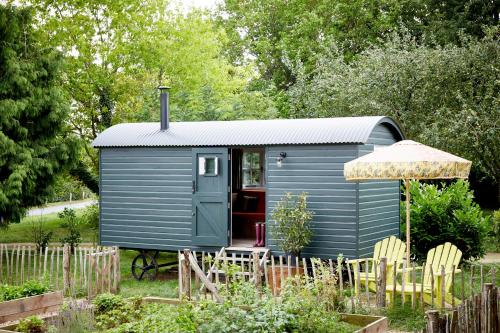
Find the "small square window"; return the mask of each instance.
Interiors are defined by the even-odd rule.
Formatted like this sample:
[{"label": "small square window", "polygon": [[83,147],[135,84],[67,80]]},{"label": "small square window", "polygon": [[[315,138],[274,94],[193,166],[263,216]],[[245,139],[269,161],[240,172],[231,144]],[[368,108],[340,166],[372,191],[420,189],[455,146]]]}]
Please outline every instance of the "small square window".
[{"label": "small square window", "polygon": [[218,175],[218,158],[216,157],[199,157],[199,175],[210,176],[214,176]]}]

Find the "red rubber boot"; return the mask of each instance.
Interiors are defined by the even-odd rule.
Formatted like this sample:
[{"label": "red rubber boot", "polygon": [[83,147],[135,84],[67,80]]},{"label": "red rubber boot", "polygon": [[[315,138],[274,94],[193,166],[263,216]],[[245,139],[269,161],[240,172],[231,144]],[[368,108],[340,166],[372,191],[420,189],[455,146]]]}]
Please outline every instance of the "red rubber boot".
[{"label": "red rubber boot", "polygon": [[255,223],[255,228],[256,240],[254,244],[254,247],[260,246],[259,244],[261,243],[260,230],[259,223]]},{"label": "red rubber boot", "polygon": [[258,246],[261,247],[265,246],[265,231],[266,233],[265,223],[260,223],[260,241]]}]

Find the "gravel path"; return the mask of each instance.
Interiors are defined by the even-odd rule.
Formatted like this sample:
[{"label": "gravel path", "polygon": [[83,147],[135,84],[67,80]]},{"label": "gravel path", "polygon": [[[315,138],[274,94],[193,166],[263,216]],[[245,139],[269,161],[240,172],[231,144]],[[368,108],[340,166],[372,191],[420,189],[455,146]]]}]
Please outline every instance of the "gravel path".
[{"label": "gravel path", "polygon": [[487,253],[479,262],[483,264],[500,264],[500,253]]},{"label": "gravel path", "polygon": [[67,202],[61,203],[61,204],[38,208],[33,208],[29,210],[27,215],[30,216],[37,216],[60,212],[64,210],[64,208],[70,208],[75,209],[84,208],[91,205],[97,201],[93,200],[84,200],[86,201],[71,202],[73,203]]}]

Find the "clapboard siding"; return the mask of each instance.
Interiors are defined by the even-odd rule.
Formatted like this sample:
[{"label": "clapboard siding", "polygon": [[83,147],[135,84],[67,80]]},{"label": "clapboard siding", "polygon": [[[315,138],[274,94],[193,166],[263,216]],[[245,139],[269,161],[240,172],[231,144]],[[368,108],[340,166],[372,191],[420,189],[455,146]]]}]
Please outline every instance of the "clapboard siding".
[{"label": "clapboard siding", "polygon": [[[303,192],[308,192],[308,207],[314,212],[313,221],[314,236],[311,245],[304,250],[302,254],[306,256],[314,256],[327,258],[336,257],[339,253],[352,258],[356,253],[357,208],[356,197],[357,184],[347,182],[343,176],[343,164],[358,156],[357,145],[318,145],[314,146],[279,146],[267,147],[266,156],[267,191],[266,196],[268,221],[270,221],[270,215],[276,204],[287,191],[296,194]],[[276,158],[280,152],[286,152],[287,156],[284,161],[281,169],[276,166]],[[279,252],[276,243],[268,231],[267,245],[274,251]]]},{"label": "clapboard siding", "polygon": [[101,148],[100,167],[101,235],[101,245],[115,245],[128,248],[140,248],[164,250],[177,250],[181,248],[191,246],[192,195],[191,190],[192,159],[191,148]]},{"label": "clapboard siding", "polygon": [[[400,196],[399,181],[368,181],[359,183],[358,202],[359,215],[358,234],[358,249],[360,257],[372,257],[374,244],[378,241],[391,235],[399,236],[399,202]],[[400,140],[399,134],[394,133],[387,125],[381,124],[374,128],[366,145],[359,145],[359,156],[372,152],[375,146],[384,145],[390,145]]]}]

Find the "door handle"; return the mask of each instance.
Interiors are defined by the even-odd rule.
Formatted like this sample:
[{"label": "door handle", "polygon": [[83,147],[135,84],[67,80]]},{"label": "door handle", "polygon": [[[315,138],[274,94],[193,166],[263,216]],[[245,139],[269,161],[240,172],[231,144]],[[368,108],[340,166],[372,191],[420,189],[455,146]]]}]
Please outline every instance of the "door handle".
[{"label": "door handle", "polygon": [[194,194],[196,190],[196,183],[194,179],[192,182],[192,193]]}]

